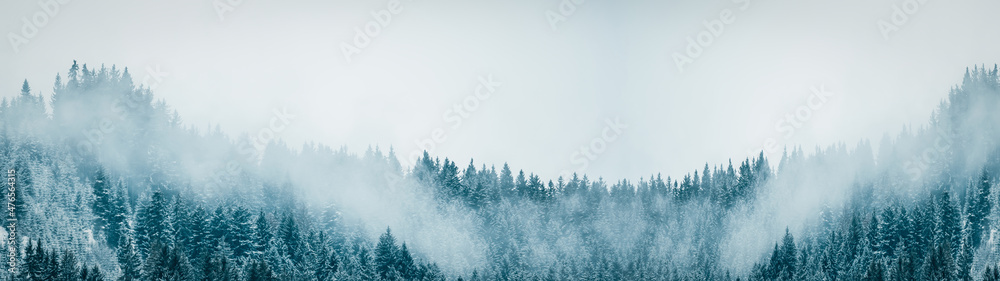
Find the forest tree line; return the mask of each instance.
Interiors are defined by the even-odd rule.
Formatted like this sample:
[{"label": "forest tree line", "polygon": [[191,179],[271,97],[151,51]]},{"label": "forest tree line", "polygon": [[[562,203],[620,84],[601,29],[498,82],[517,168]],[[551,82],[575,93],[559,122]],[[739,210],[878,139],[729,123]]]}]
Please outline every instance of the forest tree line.
[{"label": "forest tree line", "polygon": [[[19,95],[0,104],[0,162],[17,171],[17,243],[8,246],[18,251],[16,272],[1,275],[6,280],[999,280],[998,232],[1000,225],[998,178],[1000,171],[1000,115],[993,111],[1000,103],[997,68],[973,67],[933,114],[927,127],[905,128],[896,136],[885,135],[876,150],[865,140],[850,148],[840,143],[808,153],[795,146],[773,162],[762,154],[733,163],[707,164],[677,178],[655,174],[635,180],[612,181],[580,175],[550,179],[503,164],[499,167],[471,161],[466,165],[424,153],[412,167],[402,167],[393,149],[371,148],[359,155],[313,143],[294,150],[280,142],[271,142],[255,161],[247,160],[241,146],[246,137],[229,137],[216,127],[204,132],[183,124],[178,115],[143,86],[135,85],[127,69],[89,67],[74,62],[64,78],[58,74],[48,102],[26,80]],[[399,200],[428,201],[431,209],[415,209],[398,225],[375,225],[361,218],[351,201],[359,194],[429,194]],[[825,194],[799,221],[791,220],[776,201],[800,192]],[[440,236],[448,229],[467,234],[470,246],[458,248],[456,256],[441,255],[423,233]],[[437,224],[426,212],[464,218],[458,230]],[[335,198],[321,204],[308,198],[318,190]],[[234,158],[239,168],[219,172]]]}]

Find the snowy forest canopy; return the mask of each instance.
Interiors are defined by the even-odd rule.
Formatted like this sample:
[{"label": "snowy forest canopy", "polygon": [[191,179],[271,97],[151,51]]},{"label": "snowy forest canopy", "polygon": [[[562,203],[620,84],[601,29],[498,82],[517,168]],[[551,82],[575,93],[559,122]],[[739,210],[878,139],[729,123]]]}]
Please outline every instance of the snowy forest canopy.
[{"label": "snowy forest canopy", "polygon": [[0,245],[16,254],[0,266],[2,280],[988,280],[1000,280],[1000,184],[1000,112],[1000,83],[997,68],[973,67],[947,95],[925,125],[882,137],[876,149],[865,139],[852,146],[838,144],[808,152],[792,147],[776,162],[761,155],[728,163],[708,164],[676,177],[655,174],[636,180],[607,180],[580,175],[549,180],[507,166],[435,158],[425,152],[413,167],[402,167],[393,149],[369,148],[362,156],[316,143],[293,149],[278,141],[259,146],[250,136],[230,138],[217,127],[206,132],[183,126],[180,117],[146,88],[135,84],[127,69],[89,67],[74,62],[64,77],[59,73],[48,101],[25,80],[19,95],[0,103],[0,160],[15,183],[4,219],[16,219],[16,228],[3,227]]}]

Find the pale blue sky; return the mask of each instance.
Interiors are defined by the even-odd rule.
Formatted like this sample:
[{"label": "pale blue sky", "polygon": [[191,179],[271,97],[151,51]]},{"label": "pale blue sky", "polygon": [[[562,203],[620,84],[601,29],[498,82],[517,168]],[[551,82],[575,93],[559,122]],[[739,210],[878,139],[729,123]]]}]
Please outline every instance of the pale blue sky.
[{"label": "pale blue sky", "polygon": [[[886,39],[878,29],[878,20],[892,21],[893,6],[904,7],[907,1],[824,1],[752,0],[744,11],[742,1],[584,1],[552,30],[546,11],[558,12],[561,1],[474,1],[402,0],[401,10],[347,63],[340,44],[353,42],[356,28],[363,29],[390,1],[243,1],[221,20],[211,1],[64,1],[56,14],[15,52],[9,37],[22,35],[23,17],[30,21],[47,1],[7,1],[0,5],[0,29],[8,40],[0,46],[0,95],[15,96],[23,79],[48,96],[56,72],[65,73],[74,58],[82,63],[129,66],[135,79],[143,80],[149,67],[166,73],[154,92],[180,112],[185,122],[202,128],[217,124],[231,134],[255,132],[267,126],[272,110],[285,108],[297,117],[279,136],[296,146],[311,140],[362,152],[368,145],[393,146],[403,155],[415,150],[417,141],[429,138],[437,127],[448,137],[432,153],[466,164],[470,157],[481,163],[509,164],[548,177],[582,168],[575,152],[601,136],[611,118],[628,126],[588,162],[585,173],[612,178],[636,178],[658,172],[674,176],[731,158],[738,161],[772,137],[780,145],[816,146],[846,141],[851,146],[863,137],[878,140],[884,131],[896,132],[905,124],[922,125],[950,87],[959,82],[965,66],[1000,62],[1000,39],[997,35],[999,1],[925,1]],[[684,52],[689,42],[728,9],[732,20],[681,73],[671,55]],[[822,87],[834,94],[786,139],[775,124],[808,103],[812,87]],[[445,116],[453,105],[473,96],[481,75],[502,84],[455,128]]]}]

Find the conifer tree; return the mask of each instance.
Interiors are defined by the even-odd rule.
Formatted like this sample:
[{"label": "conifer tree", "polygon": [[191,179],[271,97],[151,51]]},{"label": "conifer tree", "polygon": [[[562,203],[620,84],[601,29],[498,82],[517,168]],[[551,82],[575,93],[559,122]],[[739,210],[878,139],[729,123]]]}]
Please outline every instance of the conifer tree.
[{"label": "conifer tree", "polygon": [[385,233],[381,235],[375,249],[375,264],[379,277],[385,280],[393,280],[393,276],[398,276],[397,267],[399,263],[398,254],[399,250],[396,245],[396,241],[391,232],[391,229],[387,228]]},{"label": "conifer tree", "polygon": [[141,263],[135,247],[130,236],[125,236],[120,241],[117,252],[117,258],[119,266],[121,269],[121,275],[118,280],[121,281],[130,281],[139,280]]},{"label": "conifer tree", "polygon": [[257,255],[263,254],[271,244],[271,242],[273,235],[272,229],[269,221],[265,213],[261,212],[256,216],[253,229],[254,233],[253,239],[254,243],[254,250]]},{"label": "conifer tree", "polygon": [[138,245],[140,249],[146,250],[150,249],[153,243],[158,241],[162,244],[169,245],[173,243],[174,232],[169,203],[165,195],[160,191],[154,191],[149,202],[140,211],[137,215],[137,219],[138,225],[136,229],[136,235],[138,238]]},{"label": "conifer tree", "polygon": [[247,275],[247,281],[275,281],[279,280],[268,263],[265,261],[252,260],[250,263]]}]

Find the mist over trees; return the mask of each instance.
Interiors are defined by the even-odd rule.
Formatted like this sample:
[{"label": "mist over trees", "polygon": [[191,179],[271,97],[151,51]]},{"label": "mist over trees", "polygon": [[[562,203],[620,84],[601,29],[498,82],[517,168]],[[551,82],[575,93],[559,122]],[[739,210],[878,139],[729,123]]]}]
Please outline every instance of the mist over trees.
[{"label": "mist over trees", "polygon": [[294,149],[277,140],[259,148],[251,136],[230,137],[216,127],[203,132],[183,125],[181,118],[147,88],[135,84],[128,70],[109,67],[92,68],[74,62],[65,75],[57,75],[48,101],[26,80],[18,95],[0,102],[0,163],[16,173],[16,243],[8,244],[11,228],[0,229],[0,245],[18,253],[13,274],[9,263],[0,264],[2,280],[1000,280],[1000,203],[1000,112],[1000,82],[996,66],[969,69],[923,127],[905,128],[896,136],[885,135],[875,146],[865,139],[852,146],[838,144],[808,152],[800,147],[789,147],[780,159],[766,159],[764,155],[722,163],[707,163],[684,175],[652,175],[638,179],[607,180],[580,175],[550,179],[503,164],[437,158],[425,152],[411,168],[399,164],[395,149],[369,148],[361,155],[313,142]]}]

